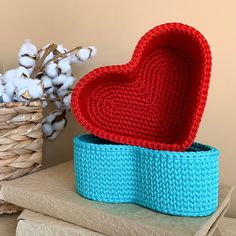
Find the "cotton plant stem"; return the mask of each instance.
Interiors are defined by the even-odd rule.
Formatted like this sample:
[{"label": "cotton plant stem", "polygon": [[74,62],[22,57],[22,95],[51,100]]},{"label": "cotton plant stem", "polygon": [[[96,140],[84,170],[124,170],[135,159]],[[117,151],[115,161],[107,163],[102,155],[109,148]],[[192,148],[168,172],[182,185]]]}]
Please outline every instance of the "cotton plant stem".
[{"label": "cotton plant stem", "polygon": [[37,60],[32,73],[31,74],[31,78],[34,79],[37,77],[38,73],[42,70],[43,66],[43,63],[46,58],[49,54],[55,50],[56,50],[57,46],[56,44],[52,44],[50,45],[46,48],[44,53],[42,57],[38,60]]},{"label": "cotton plant stem", "polygon": [[63,58],[68,54],[72,52],[80,50],[82,47],[80,46],[77,47],[68,51],[64,53],[61,53],[56,55],[50,60],[46,63],[45,64],[44,66],[46,67],[49,63],[61,57]]},{"label": "cotton plant stem", "polygon": [[58,59],[59,58],[63,58],[68,54],[72,52],[80,50],[82,47],[83,46],[79,46],[68,51],[63,53],[56,53],[52,59],[48,61],[43,65],[43,63],[47,56],[52,52],[56,52],[57,48],[57,45],[55,44],[51,44],[46,48],[44,53],[42,57],[38,60],[38,62],[37,60],[32,73],[31,74],[31,78],[34,79],[37,77],[38,73],[42,71],[49,63]]}]

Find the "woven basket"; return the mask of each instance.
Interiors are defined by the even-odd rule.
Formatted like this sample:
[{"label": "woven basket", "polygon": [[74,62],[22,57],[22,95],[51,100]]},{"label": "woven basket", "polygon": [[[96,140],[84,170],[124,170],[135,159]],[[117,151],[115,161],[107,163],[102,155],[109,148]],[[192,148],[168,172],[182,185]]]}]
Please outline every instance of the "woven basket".
[{"label": "woven basket", "polygon": [[88,199],[104,202],[113,203],[135,203],[154,210],[170,214],[184,216],[206,216],[212,213],[217,209],[218,203],[219,154],[218,150],[209,146],[195,143],[186,152],[174,152],[153,150],[135,146],[124,145],[112,143],[96,137],[92,135],[82,135],[74,139],[74,153],[76,184],[76,191]]},{"label": "woven basket", "polygon": [[206,102],[210,78],[211,66],[211,54],[210,49],[206,40],[197,30],[189,26],[178,23],[170,23],[155,27],[143,36],[137,45],[133,54],[131,61],[127,64],[115,66],[108,66],[96,69],[88,74],[78,82],[72,94],[72,110],[79,122],[91,133],[99,137],[119,143],[128,144],[161,150],[167,150],[182,151],[189,147],[194,141],[199,126]]},{"label": "woven basket", "polygon": [[[36,102],[24,103],[0,103],[0,181],[4,181],[14,179],[35,171],[41,166],[43,137],[41,127],[41,123],[43,116],[40,101],[34,101]],[[14,213],[20,210],[20,208],[11,204],[0,200],[0,214],[5,213]]]}]

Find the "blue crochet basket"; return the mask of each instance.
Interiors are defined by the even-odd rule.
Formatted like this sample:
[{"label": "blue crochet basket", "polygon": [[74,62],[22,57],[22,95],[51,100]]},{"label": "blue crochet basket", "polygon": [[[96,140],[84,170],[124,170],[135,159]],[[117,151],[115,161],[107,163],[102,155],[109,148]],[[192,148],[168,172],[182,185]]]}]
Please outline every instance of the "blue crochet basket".
[{"label": "blue crochet basket", "polygon": [[158,151],[140,147],[113,143],[99,138],[92,135],[83,135],[74,138],[74,153],[76,184],[76,191],[86,198],[93,200],[110,203],[135,203],[148,208],[164,213],[182,216],[206,216],[211,214],[217,209],[218,203],[219,150],[209,146],[195,143],[188,149],[184,152]]}]

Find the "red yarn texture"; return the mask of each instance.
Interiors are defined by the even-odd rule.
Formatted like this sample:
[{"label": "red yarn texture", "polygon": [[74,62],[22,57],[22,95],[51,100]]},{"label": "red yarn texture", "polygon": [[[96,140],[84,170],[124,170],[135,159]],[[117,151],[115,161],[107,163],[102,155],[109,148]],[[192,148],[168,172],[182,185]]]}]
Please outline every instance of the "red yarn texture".
[{"label": "red yarn texture", "polygon": [[180,23],[168,23],[156,27],[145,34],[138,43],[135,49],[131,60],[127,64],[121,65],[107,66],[96,69],[84,76],[76,85],[72,95],[72,110],[79,123],[90,132],[99,137],[119,143],[140,146],[153,149],[164,150],[182,151],[189,147],[193,142],[196,136],[206,103],[211,71],[211,54],[209,46],[206,40],[198,31],[191,27]]}]

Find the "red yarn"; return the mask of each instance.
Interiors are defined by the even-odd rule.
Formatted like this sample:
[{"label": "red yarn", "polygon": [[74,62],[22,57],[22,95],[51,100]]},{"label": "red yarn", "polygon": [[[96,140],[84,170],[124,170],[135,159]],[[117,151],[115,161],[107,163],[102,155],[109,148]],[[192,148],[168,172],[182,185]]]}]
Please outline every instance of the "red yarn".
[{"label": "red yarn", "polygon": [[129,63],[123,65],[107,66],[96,69],[84,76],[77,84],[72,94],[72,111],[79,122],[90,132],[102,138],[120,143],[141,146],[153,149],[182,151],[189,147],[194,141],[203,113],[207,98],[211,69],[211,55],[209,46],[206,40],[198,31],[191,27],[180,23],[168,23],[156,27],[145,34],[138,43],[133,54],[132,58]]}]

